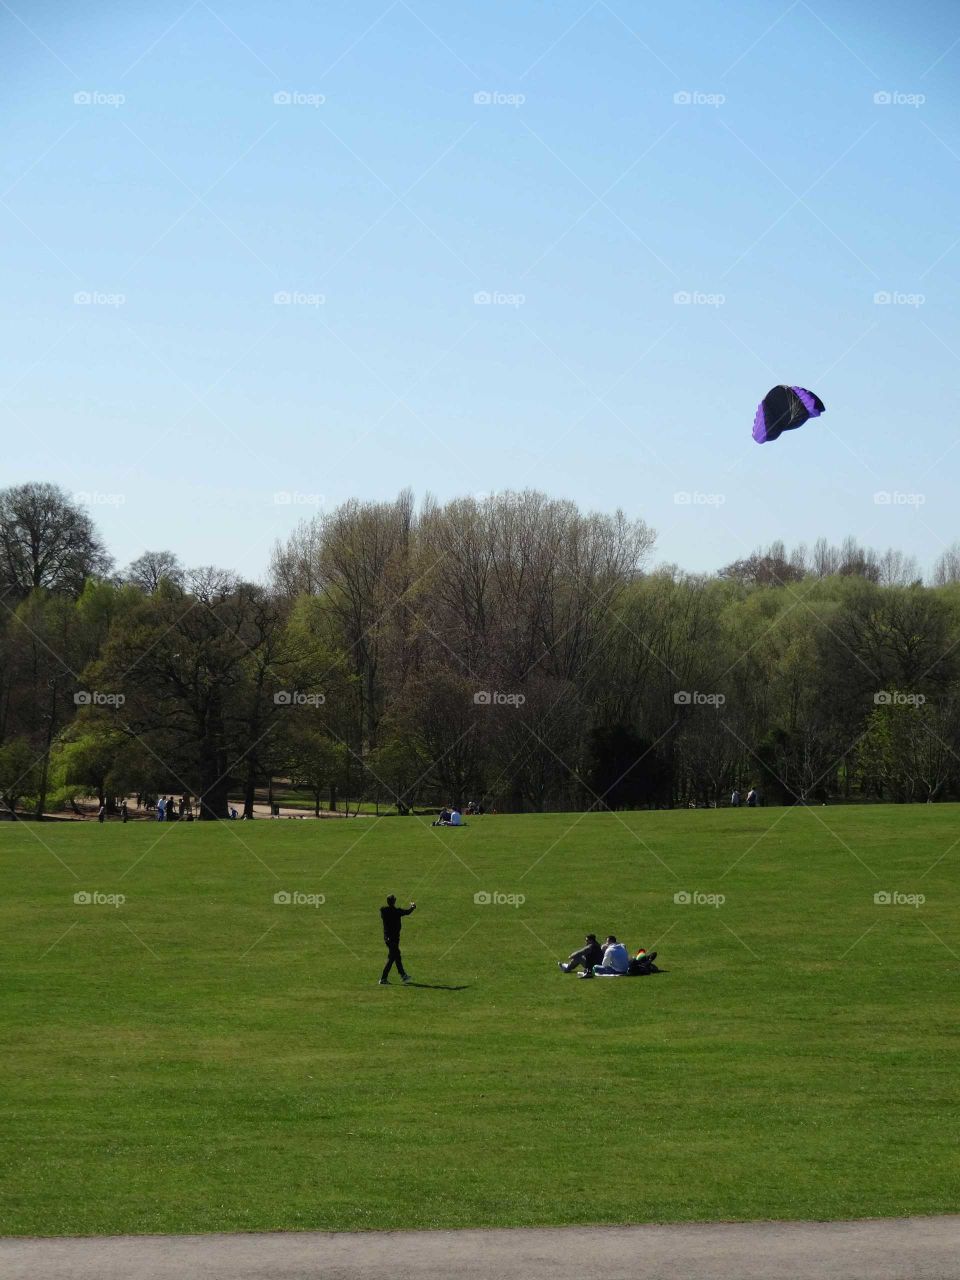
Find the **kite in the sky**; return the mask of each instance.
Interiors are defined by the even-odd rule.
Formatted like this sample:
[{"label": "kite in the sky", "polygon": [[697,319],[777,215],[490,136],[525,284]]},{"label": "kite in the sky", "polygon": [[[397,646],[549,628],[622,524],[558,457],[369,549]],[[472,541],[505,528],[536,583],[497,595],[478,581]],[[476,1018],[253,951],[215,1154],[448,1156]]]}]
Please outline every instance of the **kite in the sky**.
[{"label": "kite in the sky", "polygon": [[825,411],[825,406],[818,396],[806,389],[798,386],[778,385],[769,391],[757,409],[753,427],[753,438],[758,443],[774,441],[785,431],[795,429],[803,425],[809,418],[818,416]]}]

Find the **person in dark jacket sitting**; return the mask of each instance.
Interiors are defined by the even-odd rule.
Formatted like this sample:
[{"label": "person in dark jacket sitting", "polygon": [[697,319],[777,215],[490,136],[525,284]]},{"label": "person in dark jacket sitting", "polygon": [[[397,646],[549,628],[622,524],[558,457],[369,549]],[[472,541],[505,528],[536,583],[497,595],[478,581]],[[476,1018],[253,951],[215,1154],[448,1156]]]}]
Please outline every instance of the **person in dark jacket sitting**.
[{"label": "person in dark jacket sitting", "polygon": [[566,962],[559,961],[558,965],[561,970],[568,973],[573,972],[582,965],[585,971],[591,970],[593,966],[602,963],[603,955],[603,947],[598,941],[596,935],[592,934],[586,935],[584,947],[571,954]]}]

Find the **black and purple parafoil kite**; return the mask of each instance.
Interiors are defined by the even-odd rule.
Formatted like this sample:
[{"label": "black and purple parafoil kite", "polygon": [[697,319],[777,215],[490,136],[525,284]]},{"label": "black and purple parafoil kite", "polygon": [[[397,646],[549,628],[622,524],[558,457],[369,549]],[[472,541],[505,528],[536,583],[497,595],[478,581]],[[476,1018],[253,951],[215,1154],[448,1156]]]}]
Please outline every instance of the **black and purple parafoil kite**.
[{"label": "black and purple parafoil kite", "polygon": [[795,429],[803,425],[809,418],[818,416],[825,411],[825,406],[818,396],[806,389],[798,386],[778,385],[770,390],[758,407],[753,426],[753,438],[758,443],[773,442],[785,431]]}]

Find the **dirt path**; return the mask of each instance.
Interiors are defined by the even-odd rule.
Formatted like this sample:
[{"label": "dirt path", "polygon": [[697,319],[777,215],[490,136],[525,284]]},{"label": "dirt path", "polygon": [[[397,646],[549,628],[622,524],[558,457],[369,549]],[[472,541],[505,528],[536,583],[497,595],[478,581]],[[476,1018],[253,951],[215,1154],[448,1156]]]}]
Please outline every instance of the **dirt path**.
[{"label": "dirt path", "polygon": [[659,1226],[337,1234],[311,1233],[55,1239],[0,1239],[0,1273],[8,1280],[232,1280],[792,1280],[960,1280],[960,1216],[827,1223],[766,1223]]}]

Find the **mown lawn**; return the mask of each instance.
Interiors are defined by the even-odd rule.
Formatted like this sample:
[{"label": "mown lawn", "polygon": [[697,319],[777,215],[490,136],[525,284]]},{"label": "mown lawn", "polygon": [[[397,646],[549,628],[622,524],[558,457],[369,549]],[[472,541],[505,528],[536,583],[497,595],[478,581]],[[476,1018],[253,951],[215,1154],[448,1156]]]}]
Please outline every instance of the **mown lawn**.
[{"label": "mown lawn", "polygon": [[[51,1234],[320,1228],[343,1229],[896,1215],[960,1210],[960,1018],[960,810],[952,806],[481,817],[460,831],[438,830],[417,819],[231,824],[0,825],[0,1234]],[[556,963],[589,929],[658,948],[665,973],[649,979],[583,982],[558,973]],[[404,929],[404,955],[418,986],[376,986],[383,955],[377,908],[389,890],[420,905]],[[325,895],[323,906],[274,903],[275,892]],[[75,892],[126,896],[122,905],[74,904]],[[874,903],[875,893],[923,895],[922,905]],[[525,896],[523,904],[474,903],[475,892]],[[675,902],[676,893],[724,896],[722,905]]]}]

